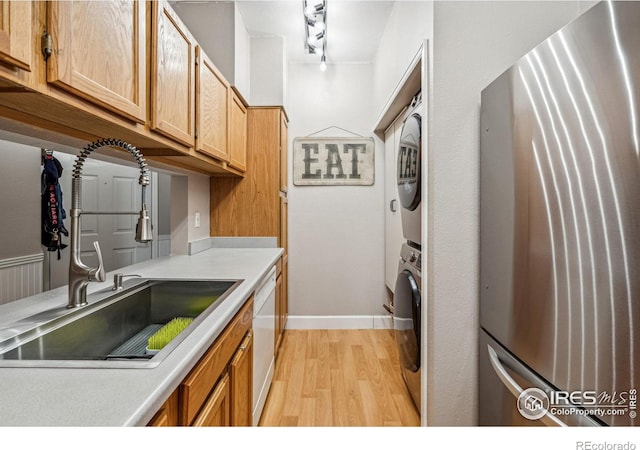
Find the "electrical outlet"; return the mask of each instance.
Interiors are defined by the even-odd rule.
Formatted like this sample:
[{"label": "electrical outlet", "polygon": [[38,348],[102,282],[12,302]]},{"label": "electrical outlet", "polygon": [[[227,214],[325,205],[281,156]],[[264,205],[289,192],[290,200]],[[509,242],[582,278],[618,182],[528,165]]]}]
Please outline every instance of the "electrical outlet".
[{"label": "electrical outlet", "polygon": [[196,212],[195,215],[195,226],[196,228],[200,227],[200,212]]}]

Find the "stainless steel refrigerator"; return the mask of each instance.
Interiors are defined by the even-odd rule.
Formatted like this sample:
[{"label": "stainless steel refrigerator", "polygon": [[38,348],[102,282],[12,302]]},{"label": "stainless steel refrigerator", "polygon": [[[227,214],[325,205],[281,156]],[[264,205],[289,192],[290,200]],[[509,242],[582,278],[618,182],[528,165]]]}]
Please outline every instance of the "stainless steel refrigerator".
[{"label": "stainless steel refrigerator", "polygon": [[636,391],[640,386],[640,2],[601,2],[523,57],[482,92],[481,109],[480,200],[480,286],[479,425],[640,425],[636,417]]}]

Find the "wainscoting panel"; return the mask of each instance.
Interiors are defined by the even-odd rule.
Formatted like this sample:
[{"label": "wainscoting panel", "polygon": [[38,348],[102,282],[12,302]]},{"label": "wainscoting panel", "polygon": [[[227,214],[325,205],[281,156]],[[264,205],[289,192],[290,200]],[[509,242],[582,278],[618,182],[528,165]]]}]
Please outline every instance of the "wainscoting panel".
[{"label": "wainscoting panel", "polygon": [[42,253],[38,254],[0,260],[0,304],[4,304],[22,298],[41,293],[43,289],[43,259],[44,257]]}]

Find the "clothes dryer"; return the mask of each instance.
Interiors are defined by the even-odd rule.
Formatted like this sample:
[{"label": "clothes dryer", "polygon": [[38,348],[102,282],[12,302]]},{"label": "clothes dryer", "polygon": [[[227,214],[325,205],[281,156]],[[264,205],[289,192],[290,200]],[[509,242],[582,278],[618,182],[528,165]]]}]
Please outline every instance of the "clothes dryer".
[{"label": "clothes dryer", "polygon": [[421,169],[422,131],[422,104],[418,103],[413,105],[403,124],[399,144],[396,169],[399,201],[401,205],[401,219],[404,238],[418,248],[422,245],[421,233],[421,215]]}]

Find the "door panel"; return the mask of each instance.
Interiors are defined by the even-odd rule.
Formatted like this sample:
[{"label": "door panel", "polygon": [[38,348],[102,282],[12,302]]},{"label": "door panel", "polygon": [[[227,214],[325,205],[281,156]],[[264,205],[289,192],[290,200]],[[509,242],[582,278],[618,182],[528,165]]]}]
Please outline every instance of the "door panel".
[{"label": "door panel", "polygon": [[[92,243],[99,240],[107,270],[112,270],[151,258],[151,244],[143,244],[135,242],[135,227],[138,216],[104,215],[82,215],[81,246],[82,261],[93,267],[97,267],[97,258]],[[139,170],[135,168],[107,163],[93,159],[87,159],[84,166],[82,181],[82,211],[140,211],[141,189],[138,183]],[[45,280],[48,276],[50,289],[68,284],[69,249],[61,251],[61,259],[57,260],[57,255],[52,254],[45,269]],[[63,194],[63,207],[69,215],[71,204],[71,178],[75,156],[57,153],[56,157],[63,166],[63,175],[59,180]],[[147,199],[151,199],[154,186],[147,186]],[[70,228],[69,216],[63,223]],[[151,215],[153,204],[147,204]],[[69,238],[62,238],[65,244],[69,244]]]},{"label": "door panel", "polygon": [[196,150],[204,153],[226,162],[229,162],[228,128],[228,120],[230,88],[227,82],[200,47],[196,47],[196,54],[198,59],[197,82],[197,107],[196,118],[198,125],[198,134],[196,140]]},{"label": "door panel", "polygon": [[246,108],[239,97],[232,90],[231,94],[230,113],[230,165],[235,168],[242,171],[246,171],[247,149],[247,112]]},{"label": "door panel", "polygon": [[284,114],[285,113],[281,113],[280,128],[280,189],[283,191],[287,191],[288,187],[288,126],[286,118]]},{"label": "door panel", "polygon": [[30,1],[12,1],[0,0],[0,61],[30,71],[31,41],[31,16],[32,6]]},{"label": "door panel", "polygon": [[[400,208],[397,192],[396,173],[397,151],[399,143],[400,133],[402,122],[398,121],[399,122],[389,128],[385,134],[385,244],[385,278],[386,286],[393,292],[395,292],[395,286],[398,269],[398,261],[402,245],[405,241],[403,235]],[[394,211],[390,210],[393,206]]]},{"label": "door panel", "polygon": [[[83,262],[91,267],[97,267],[98,263],[97,257],[93,245],[93,241],[100,241],[100,225],[99,216],[95,215],[85,215],[81,217],[81,257]],[[99,178],[97,174],[88,173],[83,176],[82,183],[82,206],[84,211],[96,211],[100,210],[99,192],[100,188],[99,183]],[[103,251],[103,258],[108,253]],[[68,209],[71,205],[67,203],[66,206]]]},{"label": "door panel", "polygon": [[252,394],[253,372],[253,340],[251,332],[249,332],[240,346],[230,365],[231,391],[231,426],[252,426]]},{"label": "door panel", "polygon": [[192,426],[198,427],[207,426],[230,426],[230,396],[229,375],[225,374],[223,378],[219,381],[214,390],[198,415],[194,420]]},{"label": "door panel", "polygon": [[143,124],[146,119],[146,11],[146,3],[142,1],[112,1],[108,2],[70,1],[48,2],[48,28],[54,42],[54,51],[47,63],[47,80],[54,85]]},{"label": "door panel", "polygon": [[157,131],[190,147],[194,145],[195,121],[195,41],[191,35],[167,2],[163,1],[152,2],[153,13],[152,60],[152,88],[151,127]]}]

